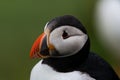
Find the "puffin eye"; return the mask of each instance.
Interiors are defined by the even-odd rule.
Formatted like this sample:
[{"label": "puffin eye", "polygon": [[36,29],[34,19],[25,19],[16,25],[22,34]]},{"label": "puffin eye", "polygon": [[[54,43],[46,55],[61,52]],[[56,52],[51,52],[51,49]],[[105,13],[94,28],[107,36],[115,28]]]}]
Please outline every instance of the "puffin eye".
[{"label": "puffin eye", "polygon": [[67,32],[65,31],[63,31],[62,37],[64,38],[62,39],[67,39],[69,36]]}]

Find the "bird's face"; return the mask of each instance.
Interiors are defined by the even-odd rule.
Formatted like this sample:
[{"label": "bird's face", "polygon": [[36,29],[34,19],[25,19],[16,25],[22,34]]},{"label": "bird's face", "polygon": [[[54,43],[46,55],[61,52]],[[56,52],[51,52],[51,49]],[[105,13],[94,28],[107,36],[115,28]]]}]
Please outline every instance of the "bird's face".
[{"label": "bird's face", "polygon": [[43,58],[52,57],[65,57],[70,56],[75,54],[82,49],[82,48],[85,44],[88,39],[87,33],[86,35],[82,30],[81,30],[75,27],[76,26],[64,25],[60,26],[53,29],[53,27],[52,27],[48,24],[47,23],[44,29],[44,33],[41,34],[34,43],[32,48],[31,51],[30,56],[33,58],[39,57]]}]

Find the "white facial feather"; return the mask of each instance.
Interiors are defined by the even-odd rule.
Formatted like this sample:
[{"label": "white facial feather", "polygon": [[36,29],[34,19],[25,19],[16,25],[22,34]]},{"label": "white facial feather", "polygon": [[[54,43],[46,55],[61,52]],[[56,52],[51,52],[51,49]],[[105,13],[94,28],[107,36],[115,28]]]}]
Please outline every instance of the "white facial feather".
[{"label": "white facial feather", "polygon": [[45,31],[49,22],[47,22],[44,28],[44,32]]},{"label": "white facial feather", "polygon": [[[53,44],[58,52],[63,56],[67,56],[72,55],[76,53],[83,47],[86,42],[88,38],[87,34],[84,33],[80,30],[72,26],[62,26],[58,28],[57,28],[51,32],[49,40],[51,44]],[[70,37],[65,39],[63,39],[62,35],[64,31],[66,31]]]},{"label": "white facial feather", "polygon": [[94,78],[90,77],[87,73],[83,73],[79,71],[74,71],[66,73],[58,72],[57,72],[54,70],[49,66],[45,64],[41,64],[42,60],[40,62],[36,64],[32,70],[30,80],[96,80]]}]

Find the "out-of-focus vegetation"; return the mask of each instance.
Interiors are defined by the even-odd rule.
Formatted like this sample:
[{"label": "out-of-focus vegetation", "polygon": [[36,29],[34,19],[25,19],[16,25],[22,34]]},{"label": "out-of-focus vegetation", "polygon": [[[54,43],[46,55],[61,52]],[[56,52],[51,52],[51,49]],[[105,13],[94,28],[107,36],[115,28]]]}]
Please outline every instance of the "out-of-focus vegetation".
[{"label": "out-of-focus vegetation", "polygon": [[41,59],[30,59],[29,57],[29,53],[32,45],[34,41],[39,35],[41,33],[42,33],[44,25],[46,24],[46,22],[55,17],[68,14],[73,15],[80,19],[83,24],[85,25],[91,39],[91,51],[93,51],[95,52],[104,58],[105,58],[112,66],[115,61],[113,61],[112,56],[109,55],[104,47],[100,45],[99,41],[96,37],[96,33],[94,32],[93,25],[93,15],[94,5],[96,0],[51,0],[1,0],[0,3],[0,80],[29,80],[30,72],[32,68],[36,63],[36,62],[40,60]]}]

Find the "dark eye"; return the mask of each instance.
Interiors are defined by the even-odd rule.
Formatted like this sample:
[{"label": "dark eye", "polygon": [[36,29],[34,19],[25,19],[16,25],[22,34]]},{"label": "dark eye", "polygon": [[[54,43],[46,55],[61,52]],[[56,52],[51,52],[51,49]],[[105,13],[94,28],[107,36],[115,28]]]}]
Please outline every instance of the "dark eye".
[{"label": "dark eye", "polygon": [[64,30],[62,35],[63,39],[65,39],[69,37],[68,33],[65,31]]}]

